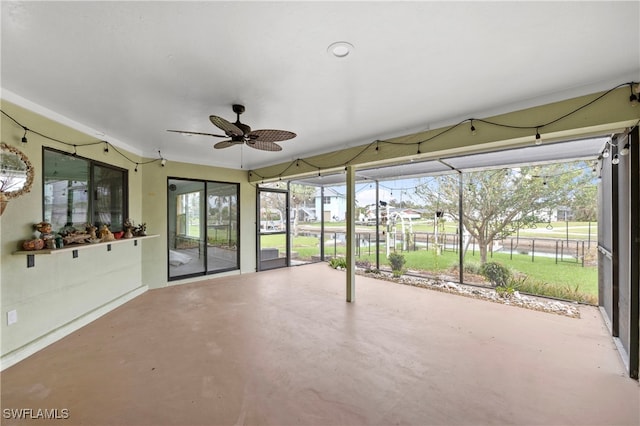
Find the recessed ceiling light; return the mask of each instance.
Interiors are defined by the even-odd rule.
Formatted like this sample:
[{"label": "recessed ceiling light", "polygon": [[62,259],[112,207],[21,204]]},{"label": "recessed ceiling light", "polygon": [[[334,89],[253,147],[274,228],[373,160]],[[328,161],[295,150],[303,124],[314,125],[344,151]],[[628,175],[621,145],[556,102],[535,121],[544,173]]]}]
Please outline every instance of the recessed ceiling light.
[{"label": "recessed ceiling light", "polygon": [[332,55],[339,58],[343,58],[349,55],[354,48],[353,45],[347,42],[342,41],[333,43],[328,47],[327,52]]}]

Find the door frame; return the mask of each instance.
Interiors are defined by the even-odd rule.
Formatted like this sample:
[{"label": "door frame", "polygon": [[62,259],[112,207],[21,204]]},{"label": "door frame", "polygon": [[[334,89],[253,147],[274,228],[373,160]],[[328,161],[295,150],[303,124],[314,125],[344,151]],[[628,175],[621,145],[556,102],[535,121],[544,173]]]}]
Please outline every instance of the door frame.
[{"label": "door frame", "polygon": [[[291,244],[289,236],[290,234],[290,210],[289,189],[265,188],[258,186],[256,193],[256,271],[261,271],[278,268],[289,267],[291,263]],[[284,230],[267,232],[267,229],[263,230],[261,225],[262,195],[266,193],[284,194],[285,198],[285,206],[283,214]],[[285,235],[285,257],[280,257],[267,259],[263,259],[263,255],[267,254],[263,250],[261,238],[264,235]]]}]

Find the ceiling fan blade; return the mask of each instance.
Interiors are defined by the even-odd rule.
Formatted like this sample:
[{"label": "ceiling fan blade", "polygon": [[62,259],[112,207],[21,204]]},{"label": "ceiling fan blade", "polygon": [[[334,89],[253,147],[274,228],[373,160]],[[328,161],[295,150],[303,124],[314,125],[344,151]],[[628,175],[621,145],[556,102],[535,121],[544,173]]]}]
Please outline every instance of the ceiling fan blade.
[{"label": "ceiling fan blade", "polygon": [[243,143],[241,142],[240,142],[232,140],[225,140],[227,141],[222,141],[215,144],[214,147],[216,149],[221,149],[226,148],[239,144]]},{"label": "ceiling fan blade", "polygon": [[180,133],[186,135],[201,135],[217,137],[229,137],[225,135],[220,135],[208,133],[196,132],[189,131],[173,130],[168,130],[166,131],[171,132]]},{"label": "ceiling fan blade", "polygon": [[249,140],[245,143],[250,147],[260,150],[267,151],[281,151],[282,147],[273,142],[267,141],[258,140],[254,139],[255,140]]},{"label": "ceiling fan blade", "polygon": [[223,118],[217,116],[211,115],[209,118],[214,125],[219,128],[225,132],[227,136],[231,137],[236,136],[236,137],[241,136],[244,134],[242,130],[234,124],[231,123]]},{"label": "ceiling fan blade", "polygon": [[252,140],[266,142],[277,142],[291,139],[297,136],[295,133],[283,130],[264,129],[262,130],[256,130],[249,133],[248,137]]}]

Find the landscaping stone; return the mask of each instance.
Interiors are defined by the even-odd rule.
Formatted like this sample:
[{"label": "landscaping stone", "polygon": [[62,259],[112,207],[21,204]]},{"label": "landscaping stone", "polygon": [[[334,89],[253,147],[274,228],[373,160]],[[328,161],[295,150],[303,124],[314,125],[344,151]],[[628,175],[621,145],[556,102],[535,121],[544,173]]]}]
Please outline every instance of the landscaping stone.
[{"label": "landscaping stone", "polygon": [[577,303],[560,301],[539,297],[527,295],[522,295],[519,291],[515,291],[510,295],[501,296],[493,289],[460,284],[441,279],[432,279],[403,275],[399,277],[394,277],[391,273],[383,271],[371,272],[360,268],[356,268],[356,274],[363,275],[372,278],[381,279],[399,284],[408,285],[470,297],[523,308],[562,315],[574,318],[579,318],[580,314]]}]

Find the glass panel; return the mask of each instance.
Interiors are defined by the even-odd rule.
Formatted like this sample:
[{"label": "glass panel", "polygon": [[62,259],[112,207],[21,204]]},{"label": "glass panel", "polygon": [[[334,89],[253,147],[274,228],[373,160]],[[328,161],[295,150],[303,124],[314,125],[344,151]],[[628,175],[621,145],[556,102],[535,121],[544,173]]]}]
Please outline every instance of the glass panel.
[{"label": "glass panel", "polygon": [[280,192],[273,192],[266,190],[259,190],[259,232],[260,236],[259,269],[263,270],[287,266],[287,260],[288,256],[287,249],[287,200],[288,194],[286,191]]},{"label": "glass panel", "polygon": [[206,248],[204,242],[205,238],[204,189],[204,182],[189,181],[174,179],[170,179],[168,195],[169,213],[169,278],[205,273]]},{"label": "glass panel", "polygon": [[346,185],[324,187],[324,196],[321,203],[318,207],[323,213],[325,223],[324,226],[325,233],[324,237],[325,251],[325,259],[329,259],[335,257],[342,257],[346,256],[346,224],[345,220],[346,212]]},{"label": "glass panel", "polygon": [[[504,285],[508,290],[597,304],[598,299],[596,248],[590,246],[595,234],[597,180],[592,175],[591,165],[581,162],[570,162],[464,173],[463,177],[465,238],[464,281],[480,283],[487,286]],[[488,269],[483,265],[492,264]]]},{"label": "glass panel", "polygon": [[[394,194],[399,194],[400,199],[394,198],[391,203],[396,207],[390,207],[389,217],[396,230],[392,237],[396,242],[396,248],[405,255],[407,268],[412,270],[415,274],[433,278],[438,277],[452,281],[458,281],[459,245],[457,214],[457,201],[458,175],[427,177],[403,181],[403,190],[394,190]],[[453,200],[448,203],[449,197]]]},{"label": "glass panel", "polygon": [[44,150],[44,171],[43,175],[44,191],[44,221],[51,223],[54,232],[59,232],[64,226],[71,226],[83,229],[85,224],[90,222],[90,199],[88,195],[90,162],[84,159],[61,153]]},{"label": "glass panel", "polygon": [[238,184],[208,182],[207,187],[207,240],[208,244],[207,251],[207,267],[208,271],[215,271],[236,269],[239,267],[238,256]]},{"label": "glass panel", "polygon": [[260,229],[261,233],[286,232],[286,202],[287,192],[276,192],[262,191],[260,194]]},{"label": "glass panel", "polygon": [[[384,238],[386,211],[386,201],[382,201],[383,206],[376,210],[376,189],[377,183],[356,184],[355,188],[356,198],[356,210],[355,214],[356,230],[356,245],[355,249],[356,259],[356,266],[366,269],[373,269],[377,268],[376,263],[378,259],[385,260],[384,247]],[[375,256],[378,249],[376,238],[376,224],[380,233],[380,243],[383,248],[382,256]]]},{"label": "glass panel", "polygon": [[314,186],[292,183],[290,184],[290,218],[291,226],[290,230],[291,244],[291,258],[292,264],[297,264],[320,261],[320,255],[321,233],[320,220],[316,213],[316,197],[320,195],[320,190]]},{"label": "glass panel", "polygon": [[125,206],[125,199],[124,188],[126,187],[125,172],[123,171],[101,166],[95,166],[94,169],[94,224],[99,227],[104,224],[110,225],[110,231],[119,231],[123,230]]}]

